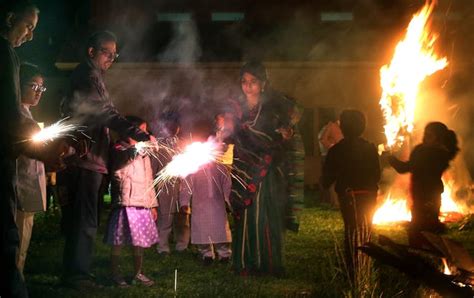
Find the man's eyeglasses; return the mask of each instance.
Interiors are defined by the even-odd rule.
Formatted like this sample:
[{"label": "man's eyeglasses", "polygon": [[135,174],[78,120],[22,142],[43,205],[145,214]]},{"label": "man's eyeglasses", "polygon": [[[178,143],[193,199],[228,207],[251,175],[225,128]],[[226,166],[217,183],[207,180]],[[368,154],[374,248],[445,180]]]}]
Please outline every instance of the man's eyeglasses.
[{"label": "man's eyeglasses", "polygon": [[112,60],[116,60],[119,56],[119,55],[120,54],[111,52],[104,48],[101,48],[100,51],[104,54],[105,54],[108,59]]},{"label": "man's eyeglasses", "polygon": [[30,84],[29,85],[33,91],[38,92],[44,92],[48,89],[42,85],[36,84],[37,83],[32,83]]}]

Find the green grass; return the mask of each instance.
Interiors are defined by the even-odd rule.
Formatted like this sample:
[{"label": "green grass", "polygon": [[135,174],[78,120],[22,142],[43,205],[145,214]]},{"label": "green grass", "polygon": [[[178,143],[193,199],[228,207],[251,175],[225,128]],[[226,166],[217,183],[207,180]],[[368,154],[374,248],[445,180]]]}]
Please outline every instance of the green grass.
[{"label": "green grass", "polygon": [[[229,265],[215,264],[209,267],[203,267],[197,259],[195,251],[185,253],[164,258],[157,255],[154,248],[148,249],[145,254],[144,272],[156,281],[155,285],[149,288],[135,286],[125,289],[119,289],[112,286],[109,280],[109,247],[102,243],[107,213],[103,214],[96,243],[96,250],[93,269],[99,283],[104,285],[103,289],[86,292],[79,292],[60,286],[63,240],[59,232],[59,215],[54,213],[38,216],[35,223],[32,240],[25,269],[25,275],[31,297],[174,297],[174,270],[178,269],[178,287],[176,296],[183,297],[341,297],[350,296],[350,289],[345,278],[345,273],[338,264],[338,250],[334,247],[342,245],[343,227],[339,211],[313,202],[311,206],[302,212],[300,230],[298,234],[289,232],[286,237],[285,260],[287,272],[285,278],[263,277],[241,277],[234,274]],[[373,293],[373,297],[412,297],[421,295],[417,284],[409,281],[401,274],[394,270],[375,263],[377,285]],[[451,226],[449,233],[449,237],[462,241],[471,252],[474,250],[474,235],[469,231],[458,231],[457,226]],[[399,242],[406,243],[406,238],[403,226],[393,226],[382,228],[377,228],[375,232],[389,236]],[[131,252],[126,250],[123,254],[122,269],[125,274],[131,274],[133,262]]]}]

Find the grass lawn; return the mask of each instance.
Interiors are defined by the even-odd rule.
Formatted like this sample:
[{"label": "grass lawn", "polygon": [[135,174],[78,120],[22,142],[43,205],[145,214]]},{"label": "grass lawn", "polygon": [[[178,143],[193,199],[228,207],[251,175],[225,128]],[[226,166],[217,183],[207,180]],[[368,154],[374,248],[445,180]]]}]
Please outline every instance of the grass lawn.
[{"label": "grass lawn", "polygon": [[[338,210],[309,201],[301,216],[301,224],[299,234],[287,233],[285,253],[287,273],[284,278],[264,277],[241,277],[232,273],[229,265],[214,264],[209,267],[203,267],[196,257],[195,251],[163,257],[158,256],[154,248],[148,249],[145,254],[144,272],[157,283],[149,288],[138,286],[122,289],[113,287],[109,280],[109,248],[102,242],[107,214],[103,214],[96,243],[96,250],[93,270],[99,282],[105,288],[87,292],[83,291],[79,292],[68,288],[61,287],[60,279],[61,275],[62,251],[64,242],[59,232],[59,215],[53,213],[37,216],[25,269],[25,276],[31,297],[213,297],[345,297],[350,290],[345,278],[345,273],[338,264],[339,251],[336,247],[342,245],[343,230],[342,221]],[[374,297],[411,297],[423,295],[426,291],[396,271],[379,264],[375,264],[376,285],[374,291]],[[472,231],[459,231],[454,224],[447,235],[464,243],[472,254],[474,251],[474,240]],[[375,229],[377,233],[384,234],[400,242],[407,241],[402,225]],[[122,265],[123,274],[131,274],[133,261],[130,251],[124,251]],[[175,268],[178,276],[177,293],[174,292]]]}]

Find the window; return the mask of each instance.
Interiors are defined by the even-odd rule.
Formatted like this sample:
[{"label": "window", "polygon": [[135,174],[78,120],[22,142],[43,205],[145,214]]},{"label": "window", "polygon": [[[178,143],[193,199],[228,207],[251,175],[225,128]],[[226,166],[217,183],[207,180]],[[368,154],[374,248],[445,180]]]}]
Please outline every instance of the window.
[{"label": "window", "polygon": [[211,20],[215,22],[226,21],[232,21],[230,22],[240,21],[244,19],[245,18],[245,14],[240,12],[213,12],[211,15]]},{"label": "window", "polygon": [[320,15],[321,21],[326,22],[336,22],[347,21],[351,21],[353,20],[353,16],[352,12],[321,12]]},{"label": "window", "polygon": [[191,21],[192,17],[192,14],[190,13],[177,13],[179,12],[173,13],[168,12],[166,13],[159,13],[157,14],[157,18],[158,22],[176,22]]}]

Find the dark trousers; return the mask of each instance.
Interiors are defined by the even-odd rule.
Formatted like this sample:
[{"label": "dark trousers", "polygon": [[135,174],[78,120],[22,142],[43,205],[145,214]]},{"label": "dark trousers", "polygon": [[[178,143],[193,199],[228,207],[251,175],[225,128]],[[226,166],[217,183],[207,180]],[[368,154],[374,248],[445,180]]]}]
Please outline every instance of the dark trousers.
[{"label": "dark trousers", "polygon": [[364,264],[368,264],[368,258],[360,252],[358,251],[358,247],[369,241],[371,236],[373,215],[375,211],[376,201],[376,192],[371,193],[357,194],[349,192],[344,194],[338,194],[339,203],[344,223],[345,232],[344,230],[345,238],[344,244],[345,252],[345,260],[349,278],[355,283],[359,277],[358,273],[365,274],[360,270],[363,270]]},{"label": "dark trousers", "polygon": [[66,182],[67,192],[69,197],[69,204],[63,207],[64,214],[69,217],[64,219],[64,230],[66,237],[63,258],[64,273],[66,277],[89,277],[98,223],[97,212],[99,189],[103,178],[103,174],[81,168],[73,167],[67,170]]},{"label": "dark trousers", "polygon": [[425,245],[430,246],[426,239],[422,236],[421,232],[425,231],[437,234],[444,232],[446,228],[444,224],[439,221],[439,216],[441,204],[441,193],[431,192],[424,190],[424,192],[413,192],[413,204],[411,208],[412,218],[408,231],[408,241],[410,246],[422,248]]},{"label": "dark trousers", "polygon": [[16,197],[14,185],[15,177],[15,170],[16,164],[14,159],[10,160],[4,159],[0,161],[0,297],[28,297],[26,286],[16,264],[16,255],[19,244],[19,239],[18,230],[15,222],[16,202]]}]

